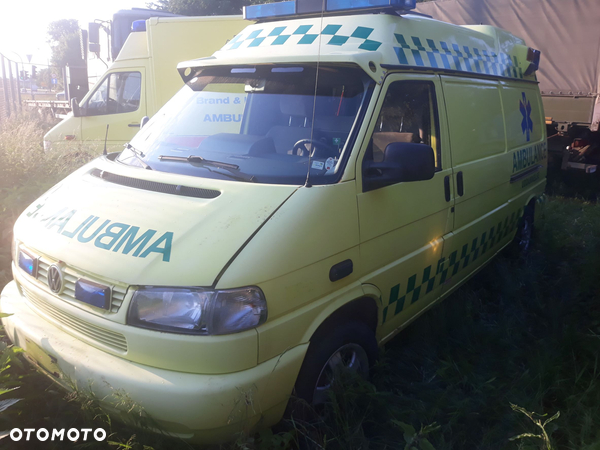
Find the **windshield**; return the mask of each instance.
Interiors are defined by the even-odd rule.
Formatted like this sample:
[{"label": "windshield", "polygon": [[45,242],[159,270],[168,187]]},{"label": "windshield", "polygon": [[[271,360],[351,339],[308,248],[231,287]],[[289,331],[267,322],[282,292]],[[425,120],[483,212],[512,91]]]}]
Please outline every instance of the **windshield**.
[{"label": "windshield", "polygon": [[194,176],[278,184],[304,184],[308,176],[310,184],[328,184],[338,180],[348,157],[359,125],[359,112],[365,109],[373,81],[359,68],[354,66],[320,66],[317,74],[317,65],[265,66],[247,67],[214,67],[201,69],[155,116],[134,138],[117,160],[123,163],[157,170]]}]

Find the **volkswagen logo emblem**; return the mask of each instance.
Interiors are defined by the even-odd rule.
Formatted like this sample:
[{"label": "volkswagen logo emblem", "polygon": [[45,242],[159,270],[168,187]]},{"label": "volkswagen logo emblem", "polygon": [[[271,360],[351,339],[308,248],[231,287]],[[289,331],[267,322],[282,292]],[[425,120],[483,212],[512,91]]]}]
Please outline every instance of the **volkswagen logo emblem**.
[{"label": "volkswagen logo emblem", "polygon": [[47,282],[48,280],[48,285],[51,291],[56,294],[60,294],[63,289],[63,275],[62,271],[59,266],[53,265],[48,269]]}]

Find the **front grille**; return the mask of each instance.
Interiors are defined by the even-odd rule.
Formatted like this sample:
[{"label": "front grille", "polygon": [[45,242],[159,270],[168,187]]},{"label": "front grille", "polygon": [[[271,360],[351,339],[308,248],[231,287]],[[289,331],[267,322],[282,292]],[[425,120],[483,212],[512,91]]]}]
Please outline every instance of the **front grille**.
[{"label": "front grille", "polygon": [[78,337],[83,337],[117,351],[126,353],[128,348],[125,336],[120,333],[109,330],[84,321],[64,311],[60,310],[49,303],[41,296],[37,294],[24,285],[20,285],[24,294],[31,304],[41,312],[62,326],[65,331]]},{"label": "front grille", "polygon": [[[81,274],[69,267],[63,268],[64,282],[64,288],[60,297],[66,300],[76,301],[79,302],[75,297],[75,284],[79,278],[81,278],[101,284],[106,285],[106,283],[83,274]],[[118,312],[122,304],[126,294],[127,289],[124,287],[116,286],[112,286],[111,305],[110,311],[114,313]],[[47,273],[50,266],[57,261],[52,261],[45,257],[40,257],[39,260],[37,279],[46,286],[48,285]]]},{"label": "front grille", "polygon": [[139,179],[120,175],[101,170],[96,168],[90,172],[91,175],[109,182],[134,188],[139,189],[168,194],[207,199],[212,199],[219,196],[221,192],[216,190],[192,187],[170,184]]}]

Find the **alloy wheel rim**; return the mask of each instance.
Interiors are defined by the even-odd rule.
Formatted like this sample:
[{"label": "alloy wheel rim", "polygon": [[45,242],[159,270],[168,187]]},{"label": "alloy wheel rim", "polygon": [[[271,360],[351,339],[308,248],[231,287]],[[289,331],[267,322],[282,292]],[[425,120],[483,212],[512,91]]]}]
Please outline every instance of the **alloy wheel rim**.
[{"label": "alloy wheel rim", "polygon": [[320,405],[327,402],[329,393],[339,371],[348,371],[358,373],[365,376],[368,374],[369,364],[368,357],[364,349],[359,344],[350,343],[342,346],[333,353],[323,367],[317,380],[313,394],[313,405]]},{"label": "alloy wheel rim", "polygon": [[528,219],[524,219],[519,242],[519,246],[522,252],[525,252],[530,248],[532,232],[530,221]]}]

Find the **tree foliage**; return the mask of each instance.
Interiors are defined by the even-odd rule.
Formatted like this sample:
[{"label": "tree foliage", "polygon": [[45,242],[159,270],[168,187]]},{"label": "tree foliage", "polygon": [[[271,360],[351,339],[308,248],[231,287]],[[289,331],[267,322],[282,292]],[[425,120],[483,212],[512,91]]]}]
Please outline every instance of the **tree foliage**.
[{"label": "tree foliage", "polygon": [[47,31],[49,38],[48,43],[50,44],[52,52],[52,65],[59,67],[63,67],[67,65],[81,65],[80,31],[77,20],[73,19],[61,19],[50,23]]},{"label": "tree foliage", "polygon": [[[52,88],[59,91],[65,88],[63,86],[62,72],[60,68],[56,67],[46,67],[38,70],[37,78],[36,80],[39,87],[46,88]],[[52,74],[56,74],[59,75],[57,79],[57,85],[51,84]]]}]

